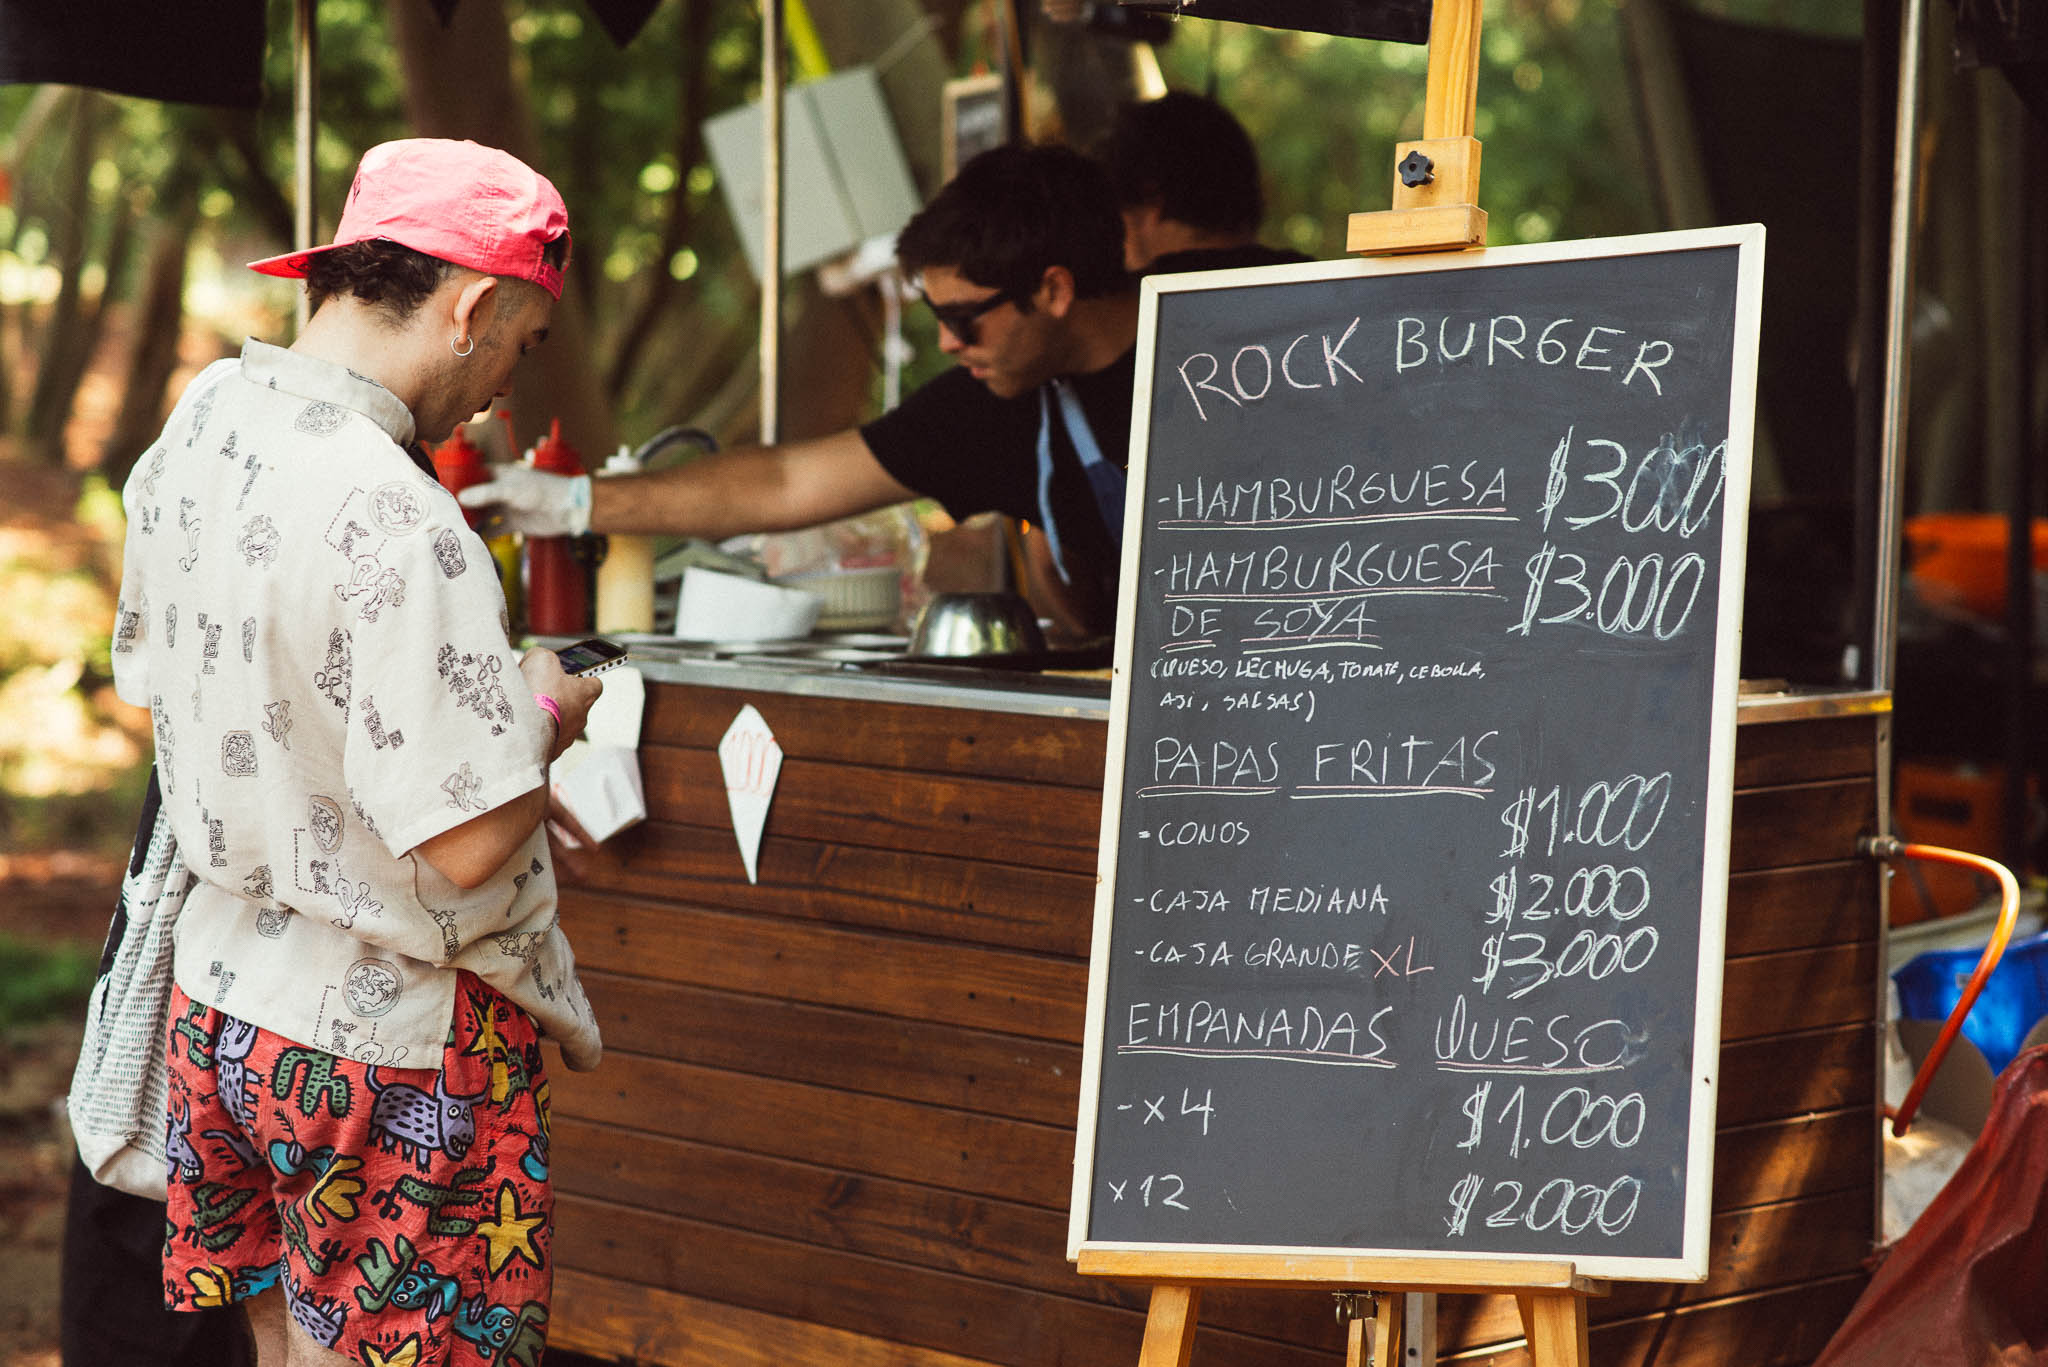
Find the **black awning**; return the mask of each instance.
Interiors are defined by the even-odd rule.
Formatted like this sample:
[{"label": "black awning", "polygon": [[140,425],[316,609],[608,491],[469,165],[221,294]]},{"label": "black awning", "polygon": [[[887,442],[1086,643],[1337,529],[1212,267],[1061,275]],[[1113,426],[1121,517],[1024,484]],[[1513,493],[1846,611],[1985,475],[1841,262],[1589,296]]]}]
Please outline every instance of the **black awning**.
[{"label": "black awning", "polygon": [[[0,0],[0,83],[48,83],[87,86],[120,94],[183,103],[249,108],[261,104],[266,33],[265,0]],[[661,0],[585,0],[615,44],[623,45],[638,34]],[[446,23],[460,0],[427,0]]]},{"label": "black awning", "polygon": [[1337,36],[1426,44],[1432,8],[1430,0],[1117,0],[1121,6],[1137,10],[1330,34]]},{"label": "black awning", "polygon": [[54,83],[87,86],[122,94],[177,102],[250,108],[260,104],[265,37],[264,0],[84,0],[0,0],[0,83]]}]

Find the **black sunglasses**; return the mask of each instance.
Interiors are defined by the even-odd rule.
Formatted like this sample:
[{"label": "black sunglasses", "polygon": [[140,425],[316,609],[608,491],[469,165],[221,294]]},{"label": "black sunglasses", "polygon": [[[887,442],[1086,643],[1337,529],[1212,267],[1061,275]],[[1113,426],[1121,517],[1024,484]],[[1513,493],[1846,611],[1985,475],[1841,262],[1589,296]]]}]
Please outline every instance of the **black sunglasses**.
[{"label": "black sunglasses", "polygon": [[1030,290],[1004,289],[979,301],[941,305],[934,302],[920,290],[920,297],[938,322],[956,337],[963,346],[971,347],[977,343],[979,319],[1002,304],[1022,301],[1029,296]]}]

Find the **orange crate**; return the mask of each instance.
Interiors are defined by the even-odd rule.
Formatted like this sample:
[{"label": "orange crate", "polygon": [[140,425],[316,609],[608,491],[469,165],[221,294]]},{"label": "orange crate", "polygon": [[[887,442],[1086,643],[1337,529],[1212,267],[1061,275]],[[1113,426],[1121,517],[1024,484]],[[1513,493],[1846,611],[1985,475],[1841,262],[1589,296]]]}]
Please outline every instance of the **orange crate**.
[{"label": "orange crate", "polygon": [[[2003,767],[1939,760],[1902,760],[1898,762],[1894,790],[1894,822],[1897,833],[1908,842],[1939,846],[1997,858],[2003,838]],[[1902,862],[1892,882],[1889,922],[1898,925],[1966,912],[1997,891],[1994,879],[1971,869],[1920,860]]]}]

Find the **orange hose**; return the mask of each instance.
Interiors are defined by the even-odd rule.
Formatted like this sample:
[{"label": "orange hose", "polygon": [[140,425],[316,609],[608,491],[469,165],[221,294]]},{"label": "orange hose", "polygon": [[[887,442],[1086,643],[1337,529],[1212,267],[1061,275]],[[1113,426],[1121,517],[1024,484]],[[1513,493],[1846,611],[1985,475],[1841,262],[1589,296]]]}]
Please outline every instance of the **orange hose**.
[{"label": "orange hose", "polygon": [[2001,886],[2001,906],[1996,926],[1956,1006],[1951,1011],[1901,1103],[1896,1108],[1886,1107],[1894,1138],[1905,1134],[1933,1077],[2001,957],[2015,927],[2020,903],[2019,888],[2014,874],[2000,862],[1976,854],[1940,847],[1908,843],[1898,846],[1899,856],[1968,866],[1993,875]]}]

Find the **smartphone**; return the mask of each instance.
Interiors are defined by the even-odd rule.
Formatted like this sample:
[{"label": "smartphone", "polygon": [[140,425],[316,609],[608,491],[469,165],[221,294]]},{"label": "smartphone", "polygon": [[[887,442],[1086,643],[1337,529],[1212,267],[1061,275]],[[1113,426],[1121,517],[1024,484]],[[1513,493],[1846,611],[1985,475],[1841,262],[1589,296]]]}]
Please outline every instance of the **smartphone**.
[{"label": "smartphone", "polygon": [[590,675],[600,673],[624,661],[628,656],[627,648],[614,642],[601,638],[586,638],[557,651],[563,670],[570,675]]}]

